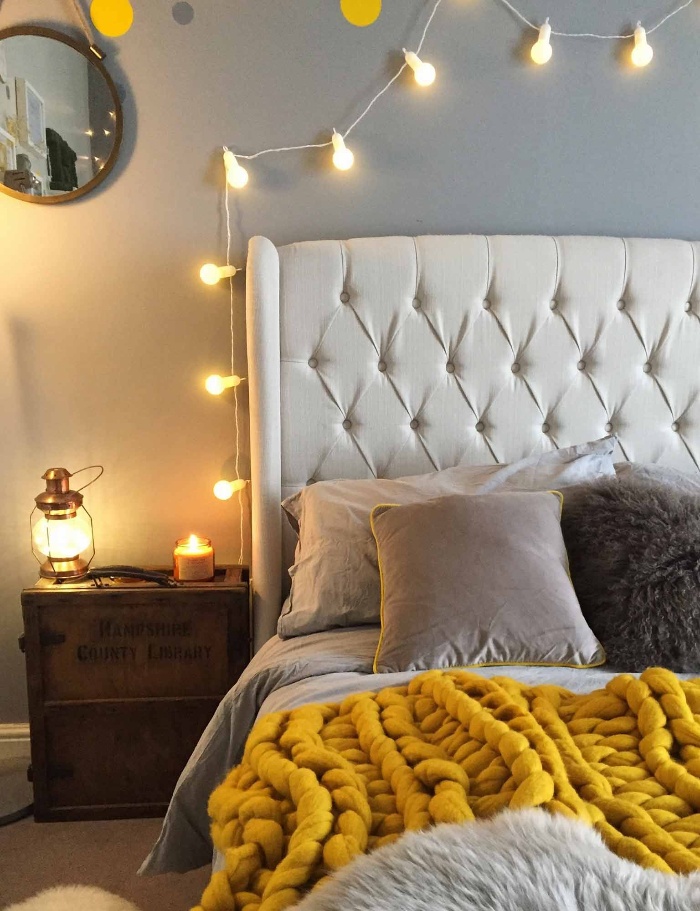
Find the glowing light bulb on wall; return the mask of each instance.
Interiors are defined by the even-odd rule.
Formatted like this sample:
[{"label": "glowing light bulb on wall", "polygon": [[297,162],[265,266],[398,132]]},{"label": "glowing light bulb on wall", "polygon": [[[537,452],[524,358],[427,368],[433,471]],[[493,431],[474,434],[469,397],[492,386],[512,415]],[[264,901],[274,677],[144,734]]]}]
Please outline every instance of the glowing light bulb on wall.
[{"label": "glowing light bulb on wall", "polygon": [[544,24],[540,27],[538,40],[536,41],[531,50],[531,57],[534,62],[539,65],[543,65],[551,59],[552,53],[552,49],[550,41],[551,33],[551,27],[549,23],[549,18],[547,18]]},{"label": "glowing light bulb on wall", "polygon": [[226,150],[223,155],[227,181],[230,186],[237,189],[241,189],[247,185],[249,178],[247,170],[239,164],[235,156],[230,150]]},{"label": "glowing light bulb on wall", "polygon": [[231,277],[235,276],[238,270],[233,266],[218,266],[211,263],[207,263],[201,267],[199,275],[202,281],[206,284],[211,285],[215,285],[223,278]]},{"label": "glowing light bulb on wall", "polygon": [[242,490],[246,487],[247,481],[240,479],[232,481],[224,480],[218,481],[214,486],[213,491],[215,496],[221,500],[227,500],[231,498],[233,494]]},{"label": "glowing light bulb on wall", "polygon": [[348,170],[353,166],[354,160],[354,155],[351,150],[346,147],[343,136],[334,130],[332,138],[332,142],[334,150],[333,159],[333,164],[340,170]]},{"label": "glowing light bulb on wall", "polygon": [[223,377],[219,375],[210,375],[205,382],[205,387],[208,392],[213,395],[220,395],[228,388],[233,388],[238,386],[241,382],[242,378],[236,375],[231,375]]},{"label": "glowing light bulb on wall", "polygon": [[639,22],[634,32],[634,47],[631,54],[632,63],[637,67],[643,67],[649,64],[653,56],[653,48],[647,43],[646,32]]},{"label": "glowing light bulb on wall", "polygon": [[406,63],[413,69],[416,82],[422,86],[429,86],[434,83],[436,76],[436,71],[434,66],[427,62],[422,61],[414,52],[403,49],[405,57]]}]

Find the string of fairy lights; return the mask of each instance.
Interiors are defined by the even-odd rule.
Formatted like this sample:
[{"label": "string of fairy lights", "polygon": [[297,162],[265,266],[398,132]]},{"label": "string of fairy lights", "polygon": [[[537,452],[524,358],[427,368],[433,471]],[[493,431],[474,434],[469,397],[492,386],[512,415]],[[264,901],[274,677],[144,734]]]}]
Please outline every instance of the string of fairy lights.
[{"label": "string of fairy lights", "polygon": [[[234,367],[233,344],[234,340],[233,331],[234,317],[233,278],[241,270],[231,264],[231,233],[229,195],[231,190],[240,191],[249,184],[250,177],[248,169],[242,165],[241,161],[251,162],[265,155],[288,153],[311,149],[332,149],[332,164],[340,171],[347,172],[354,166],[355,156],[347,141],[348,137],[369,113],[380,98],[392,88],[407,69],[412,70],[415,82],[424,89],[434,84],[437,76],[435,66],[420,56],[427,36],[443,0],[430,0],[426,5],[430,12],[415,50],[402,48],[403,61],[388,81],[372,98],[356,119],[342,132],[333,128],[327,141],[269,148],[250,153],[235,153],[227,146],[223,146],[223,162],[225,174],[225,200],[227,235],[226,264],[207,263],[201,267],[200,278],[205,284],[214,286],[227,278],[230,287],[232,351],[231,360],[231,374],[226,376],[216,374],[208,377],[205,383],[206,390],[213,395],[220,395],[228,389],[233,389],[237,439],[235,473],[234,480],[219,480],[214,487],[214,493],[219,499],[226,500],[243,491],[248,482],[239,476],[238,447],[239,432],[238,411],[238,389],[244,379],[236,374]],[[675,16],[692,5],[695,0],[684,0],[652,26],[645,28],[639,20],[633,31],[619,34],[555,31],[548,17],[538,25],[529,19],[509,0],[497,0],[529,29],[538,34],[529,52],[534,65],[542,66],[548,63],[553,55],[552,38],[616,40],[631,43],[629,59],[635,68],[644,68],[653,60],[654,51],[647,38]]]}]

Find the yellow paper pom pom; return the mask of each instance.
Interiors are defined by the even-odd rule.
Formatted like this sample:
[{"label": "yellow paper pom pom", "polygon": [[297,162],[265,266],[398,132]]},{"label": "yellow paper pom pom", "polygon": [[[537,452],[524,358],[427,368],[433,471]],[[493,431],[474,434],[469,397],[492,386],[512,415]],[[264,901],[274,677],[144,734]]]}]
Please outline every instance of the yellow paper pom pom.
[{"label": "yellow paper pom pom", "polygon": [[359,27],[369,26],[375,22],[381,13],[382,4],[381,0],[341,0],[340,5],[341,11],[345,18],[352,24]]},{"label": "yellow paper pom pom", "polygon": [[115,38],[124,35],[132,26],[134,15],[133,9],[129,0],[93,0],[90,9],[90,14],[95,28],[105,36]]}]

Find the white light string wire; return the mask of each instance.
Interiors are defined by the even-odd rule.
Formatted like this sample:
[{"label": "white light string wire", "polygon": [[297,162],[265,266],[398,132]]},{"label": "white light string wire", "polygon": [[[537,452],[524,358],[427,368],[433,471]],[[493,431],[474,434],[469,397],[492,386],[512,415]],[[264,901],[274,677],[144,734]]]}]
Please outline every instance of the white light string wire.
[{"label": "white light string wire", "polygon": [[[233,386],[235,426],[235,461],[234,468],[236,481],[240,481],[240,430],[238,386]],[[229,276],[230,308],[231,373],[232,377],[236,375],[234,347],[235,343],[234,310],[234,291],[233,282],[234,276]],[[224,202],[225,206],[227,241],[226,252],[226,265],[231,266],[231,256],[232,238],[228,181],[226,181]],[[243,492],[241,488],[238,493],[239,517],[240,521],[239,530],[240,540],[239,565],[243,565],[244,536]]]},{"label": "white light string wire", "polygon": [[[369,112],[375,103],[394,83],[401,75],[409,64],[404,60],[398,71],[380,91],[374,97],[363,111],[343,134],[343,138],[347,137]],[[420,40],[414,54],[419,55],[423,47],[429,29],[440,5],[443,0],[436,0],[430,15],[425,26]]]},{"label": "white light string wire", "polygon": [[[404,61],[396,73],[374,97],[343,135],[344,139],[367,115],[373,106],[389,89],[409,65]],[[237,155],[236,158],[252,160],[266,154],[271,153],[330,147],[333,141],[328,142],[267,149],[248,155]],[[235,427],[235,480],[240,481],[240,430],[238,388],[236,385],[233,389],[234,399]],[[231,257],[232,237],[229,194],[231,189],[226,178],[224,200],[225,208],[227,241],[226,250],[226,265],[231,266]],[[229,276],[230,308],[231,370],[231,375],[236,376],[234,348],[235,342],[234,319],[234,299],[233,276]],[[434,0],[433,7],[424,28],[415,53],[420,54],[428,32],[442,0]],[[242,488],[238,493],[240,524],[240,547],[239,564],[243,564],[243,541],[244,527],[242,493]],[[229,151],[228,146],[223,146],[223,152]]]},{"label": "white light string wire", "polygon": [[[552,30],[551,34],[556,37],[577,38],[588,38],[608,40],[627,40],[634,38],[634,32],[622,34],[608,34],[565,32],[556,31]],[[695,0],[685,0],[679,5],[661,19],[656,25],[645,29],[648,36],[661,27],[669,20],[692,4]],[[505,6],[521,21],[530,28],[539,31],[540,26],[536,25],[525,16],[508,0],[499,0]]]},{"label": "white light string wire", "polygon": [[[266,149],[250,154],[241,154],[235,153],[237,159],[246,160],[253,160],[268,154],[328,147],[332,146],[332,140],[324,142]],[[408,64],[404,61],[396,73],[372,99],[362,112],[344,133],[339,134],[345,139],[364,118],[375,104],[392,86],[405,70]],[[419,54],[425,41],[427,34],[442,0],[434,0],[433,8],[424,28],[420,41],[414,53]]]},{"label": "white light string wire", "polygon": [[[327,148],[333,145],[332,140],[322,142],[270,148],[247,154],[235,153],[237,159],[251,161],[268,154]],[[340,134],[344,140],[367,115],[378,100],[390,89],[403,73],[408,65],[405,60],[397,71],[373,98],[352,124]],[[634,38],[634,32],[619,34],[603,34],[583,32],[551,31],[552,36],[568,38],[587,38],[609,40],[629,40]],[[690,6],[695,0],[684,0],[680,4],[663,17],[654,25],[646,29],[647,36],[654,33],[672,18]],[[432,9],[424,28],[415,53],[419,55],[442,0],[434,0]],[[529,19],[509,0],[498,0],[529,28],[539,32],[540,27]],[[228,150],[229,146],[224,146],[224,151]]]}]

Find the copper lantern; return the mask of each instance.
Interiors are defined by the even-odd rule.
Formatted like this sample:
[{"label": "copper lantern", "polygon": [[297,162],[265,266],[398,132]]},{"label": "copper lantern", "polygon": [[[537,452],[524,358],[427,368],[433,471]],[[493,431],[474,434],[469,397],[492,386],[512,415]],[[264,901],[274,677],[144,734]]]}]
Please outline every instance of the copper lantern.
[{"label": "copper lantern", "polygon": [[35,497],[36,505],[30,516],[32,551],[40,565],[40,576],[46,578],[64,580],[74,580],[82,578],[87,572],[90,563],[94,556],[94,546],[92,517],[83,504],[83,496],[80,492],[86,485],[78,490],[70,490],[70,479],[73,475],[64,468],[49,468],[42,477],[46,482],[46,490]]}]

